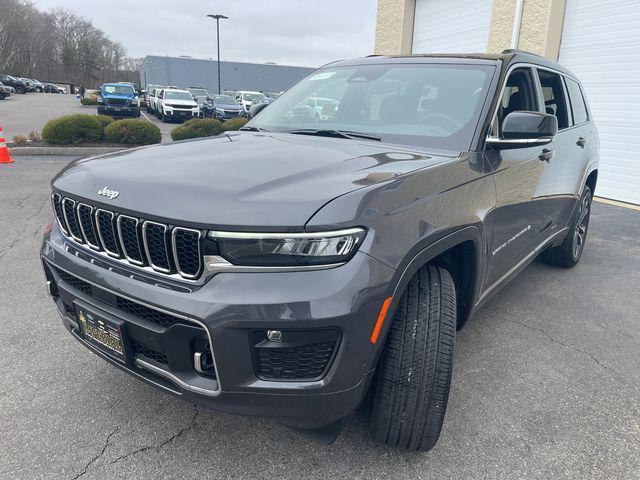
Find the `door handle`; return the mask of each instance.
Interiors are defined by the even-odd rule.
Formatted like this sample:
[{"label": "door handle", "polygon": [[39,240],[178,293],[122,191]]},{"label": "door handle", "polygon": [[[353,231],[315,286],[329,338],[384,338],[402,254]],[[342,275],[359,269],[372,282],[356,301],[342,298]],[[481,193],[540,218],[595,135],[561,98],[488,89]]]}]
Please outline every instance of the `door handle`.
[{"label": "door handle", "polygon": [[584,148],[585,144],[587,143],[587,139],[583,137],[579,137],[579,138],[576,143],[579,146],[583,148]]},{"label": "door handle", "polygon": [[554,151],[552,150],[547,149],[543,149],[542,153],[537,158],[541,161],[546,161],[548,164],[552,158],[554,154]]}]

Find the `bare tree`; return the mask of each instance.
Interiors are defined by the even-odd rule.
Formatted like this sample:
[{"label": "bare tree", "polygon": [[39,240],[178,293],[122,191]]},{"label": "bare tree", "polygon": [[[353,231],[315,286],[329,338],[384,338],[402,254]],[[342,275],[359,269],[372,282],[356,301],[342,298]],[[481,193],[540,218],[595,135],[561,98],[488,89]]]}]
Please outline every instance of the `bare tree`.
[{"label": "bare tree", "polygon": [[129,59],[125,48],[121,43],[110,40],[103,31],[93,26],[92,22],[67,9],[59,8],[47,13],[39,10],[28,0],[0,0],[0,72],[21,76],[35,77],[47,81],[67,81],[91,87],[95,87],[106,81],[128,80],[135,77],[140,64],[139,59]]}]

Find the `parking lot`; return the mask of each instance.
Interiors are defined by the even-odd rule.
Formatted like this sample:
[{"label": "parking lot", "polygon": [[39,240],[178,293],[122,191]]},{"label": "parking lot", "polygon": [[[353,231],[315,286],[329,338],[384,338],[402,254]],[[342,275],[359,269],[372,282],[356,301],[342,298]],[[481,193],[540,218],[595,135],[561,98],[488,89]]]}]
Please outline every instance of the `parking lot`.
[{"label": "parking lot", "polygon": [[[47,297],[38,256],[41,232],[50,219],[49,180],[71,159],[62,157],[19,157],[14,164],[0,166],[0,313],[2,361],[0,365],[0,478],[265,478],[426,479],[493,478],[640,478],[640,298],[637,293],[640,282],[640,211],[594,203],[589,240],[581,263],[571,271],[534,263],[479,312],[457,336],[452,392],[442,435],[437,447],[427,454],[406,453],[375,445],[368,432],[366,408],[360,410],[334,445],[321,445],[269,420],[239,417],[197,408],[129,377],[84,349],[63,328],[52,302]],[[35,94],[10,99],[37,103]],[[52,95],[57,105],[76,99]],[[0,105],[1,120],[6,123],[5,102]],[[69,110],[80,107],[70,101]]]},{"label": "parking lot", "polygon": [[[17,94],[0,101],[0,125],[3,129],[4,136],[9,141],[17,134],[25,135],[34,130],[41,132],[46,122],[64,115],[79,113],[88,114],[97,114],[97,107],[79,105],[80,101],[73,95],[31,93],[23,95]],[[171,142],[170,132],[178,124],[168,123],[163,123],[153,116],[148,114],[142,108],[141,112],[142,117],[155,124],[160,128],[163,142]]]}]

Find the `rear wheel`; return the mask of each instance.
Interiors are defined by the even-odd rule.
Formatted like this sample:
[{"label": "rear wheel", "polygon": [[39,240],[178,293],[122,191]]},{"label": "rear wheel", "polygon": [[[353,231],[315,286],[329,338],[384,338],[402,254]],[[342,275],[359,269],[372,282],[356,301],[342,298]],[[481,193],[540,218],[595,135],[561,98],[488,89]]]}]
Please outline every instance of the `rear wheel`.
[{"label": "rear wheel", "polygon": [[546,250],[542,255],[542,259],[547,263],[557,266],[568,268],[575,266],[580,259],[583,252],[586,241],[590,217],[592,198],[592,193],[590,187],[586,186],[577,209],[571,222],[569,231],[561,245]]},{"label": "rear wheel", "polygon": [[425,266],[411,279],[394,313],[391,326],[378,369],[371,418],[371,428],[375,438],[384,444],[409,450],[428,451],[437,443],[444,420],[451,381],[454,339],[456,328],[456,295],[454,283],[448,271],[437,266]]}]

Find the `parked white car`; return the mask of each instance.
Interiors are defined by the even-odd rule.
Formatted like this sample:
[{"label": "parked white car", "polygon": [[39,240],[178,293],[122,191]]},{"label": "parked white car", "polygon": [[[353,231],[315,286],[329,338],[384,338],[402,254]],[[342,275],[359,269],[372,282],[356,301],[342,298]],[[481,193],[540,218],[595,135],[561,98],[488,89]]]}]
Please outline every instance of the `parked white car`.
[{"label": "parked white car", "polygon": [[191,93],[187,90],[165,88],[161,90],[156,99],[156,116],[164,122],[175,119],[180,121],[198,117],[199,115],[199,108]]},{"label": "parked white car", "polygon": [[265,97],[265,95],[259,92],[251,91],[236,91],[235,98],[238,103],[243,106],[244,110],[248,113],[251,106],[254,100],[259,97]]},{"label": "parked white car", "polygon": [[161,91],[163,87],[159,86],[152,86],[147,92],[147,97],[146,99],[147,105],[146,109],[147,113],[154,114],[156,113],[156,106],[157,98]]}]

